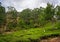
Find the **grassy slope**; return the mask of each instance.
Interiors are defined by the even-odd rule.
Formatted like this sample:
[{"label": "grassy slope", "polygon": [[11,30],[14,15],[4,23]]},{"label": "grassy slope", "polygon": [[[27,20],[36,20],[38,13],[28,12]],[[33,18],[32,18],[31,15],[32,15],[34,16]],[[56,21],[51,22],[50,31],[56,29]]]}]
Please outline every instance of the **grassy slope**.
[{"label": "grassy slope", "polygon": [[29,39],[35,40],[38,39],[43,36],[47,36],[53,34],[60,34],[60,29],[56,28],[54,28],[56,24],[57,23],[51,24],[53,23],[49,23],[44,26],[45,27],[39,28],[34,28],[26,30],[22,30],[14,32],[10,34],[8,34],[0,35],[0,42],[22,42],[20,41],[25,42],[29,42],[30,40]]}]

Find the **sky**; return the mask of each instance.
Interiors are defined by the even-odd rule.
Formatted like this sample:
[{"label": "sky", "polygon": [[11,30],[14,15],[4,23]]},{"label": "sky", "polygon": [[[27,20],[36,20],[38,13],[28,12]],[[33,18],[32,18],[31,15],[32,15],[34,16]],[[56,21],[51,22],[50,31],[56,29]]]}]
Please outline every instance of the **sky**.
[{"label": "sky", "polygon": [[24,9],[28,8],[32,9],[42,7],[46,7],[48,5],[46,5],[49,1],[49,3],[55,5],[53,6],[60,5],[60,1],[58,0],[0,0],[0,1],[4,7],[11,6],[15,7],[17,11],[22,11]]}]

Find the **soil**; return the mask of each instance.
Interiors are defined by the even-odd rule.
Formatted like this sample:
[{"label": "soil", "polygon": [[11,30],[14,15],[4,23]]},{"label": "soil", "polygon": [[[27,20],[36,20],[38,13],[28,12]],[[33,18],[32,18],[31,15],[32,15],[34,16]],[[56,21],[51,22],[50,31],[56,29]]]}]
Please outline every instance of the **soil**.
[{"label": "soil", "polygon": [[60,37],[56,37],[52,38],[44,39],[40,40],[40,42],[60,42]]}]

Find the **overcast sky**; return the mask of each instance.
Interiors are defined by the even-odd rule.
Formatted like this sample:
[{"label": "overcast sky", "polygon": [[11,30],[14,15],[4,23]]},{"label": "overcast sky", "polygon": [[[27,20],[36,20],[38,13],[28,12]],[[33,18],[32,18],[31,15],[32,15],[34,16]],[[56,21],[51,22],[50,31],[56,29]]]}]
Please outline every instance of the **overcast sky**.
[{"label": "overcast sky", "polygon": [[19,11],[20,11],[26,8],[34,9],[35,8],[39,8],[40,6],[45,7],[46,7],[46,3],[48,3],[48,2],[54,5],[60,4],[60,1],[58,0],[0,0],[1,3],[2,1],[2,5],[6,7],[9,6],[13,6],[14,7]]}]

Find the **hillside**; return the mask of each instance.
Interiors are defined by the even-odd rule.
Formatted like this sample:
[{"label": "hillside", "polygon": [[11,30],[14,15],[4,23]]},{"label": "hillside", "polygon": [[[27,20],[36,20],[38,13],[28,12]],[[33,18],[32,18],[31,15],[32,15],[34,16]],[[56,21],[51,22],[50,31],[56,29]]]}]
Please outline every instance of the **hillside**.
[{"label": "hillside", "polygon": [[[49,23],[47,23],[44,27],[40,28],[33,28],[25,30],[21,30],[10,33],[7,33],[7,32],[1,35],[0,36],[0,42],[37,42],[41,39],[44,39],[49,37],[56,37],[60,35],[60,29],[58,28],[53,28],[55,27],[57,23],[52,24],[51,22]],[[47,25],[48,25],[48,26],[47,27]],[[52,39],[53,39],[54,38],[52,38]],[[49,40],[50,40],[50,39],[49,38]]]}]

